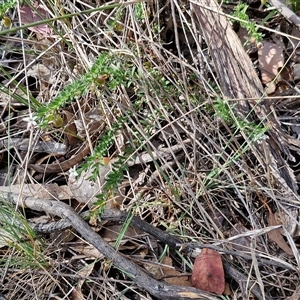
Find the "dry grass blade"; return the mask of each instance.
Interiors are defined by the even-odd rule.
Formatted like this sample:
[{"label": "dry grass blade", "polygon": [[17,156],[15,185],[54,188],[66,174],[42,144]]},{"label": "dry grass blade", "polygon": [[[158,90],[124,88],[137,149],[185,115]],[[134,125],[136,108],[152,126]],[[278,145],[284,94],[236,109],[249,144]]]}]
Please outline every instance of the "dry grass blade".
[{"label": "dry grass blade", "polygon": [[[77,231],[67,230],[46,233],[41,237],[42,245],[31,239],[33,249],[40,250],[33,259],[49,262],[47,272],[38,263],[33,270],[13,266],[14,255],[26,259],[15,245],[6,245],[0,256],[1,293],[17,300],[81,297],[94,300],[107,298],[134,299],[213,299],[217,297],[197,290],[168,285],[163,278],[156,279],[154,270],[159,270],[166,259],[174,274],[187,276],[191,272],[196,252],[205,247],[221,253],[227,282],[232,290],[232,296],[241,293],[244,299],[283,299],[291,295],[300,282],[298,278],[299,258],[297,246],[300,231],[299,206],[299,97],[266,97],[256,67],[255,55],[249,56],[241,44],[225,11],[232,11],[232,5],[224,2],[220,5],[212,0],[171,1],[167,0],[121,2],[52,0],[41,1],[32,5],[31,1],[25,0],[28,13],[39,16],[39,22],[24,25],[21,3],[5,11],[11,20],[11,28],[0,28],[0,92],[0,148],[0,192],[5,198],[9,190],[17,206],[14,213],[28,219],[50,213],[54,223],[46,224],[48,229],[56,228],[54,224],[72,226]],[[272,37],[273,29],[279,18],[268,11],[257,11],[251,0],[251,10],[271,19],[260,28],[265,36]],[[62,188],[42,196],[30,187],[45,187],[49,184]],[[297,50],[286,47],[283,52],[290,62]],[[131,226],[137,226],[142,233],[125,236]],[[118,231],[107,243],[103,241],[105,232]],[[97,248],[98,260],[93,257],[88,242]],[[278,36],[291,38],[290,34],[276,31]],[[261,198],[266,199],[268,212],[261,205]],[[287,221],[276,224],[279,213]],[[73,193],[60,193],[60,189],[68,192],[68,186],[73,186]],[[82,211],[87,218],[84,222],[79,216]],[[62,151],[55,151],[55,145],[61,147]],[[82,272],[87,267],[88,275]]]},{"label": "dry grass blade", "polygon": [[300,287],[298,287],[294,292],[292,296],[286,298],[285,300],[295,300],[299,299],[300,295]]},{"label": "dry grass blade", "polygon": [[[182,300],[191,298],[196,299],[207,299],[216,300],[217,298],[212,294],[198,290],[193,288],[174,286],[165,283],[161,283],[152,278],[133,263],[125,258],[115,250],[108,244],[85,223],[72,208],[67,205],[53,201],[45,201],[34,198],[27,197],[23,202],[25,206],[34,210],[43,211],[60,217],[69,221],[76,230],[83,236],[84,236],[87,242],[93,245],[110,260],[112,261],[114,265],[122,270],[134,281],[140,286],[147,290],[151,294],[157,297],[161,297],[164,299],[175,299]],[[18,197],[12,197],[12,201],[16,204],[18,203]]]}]

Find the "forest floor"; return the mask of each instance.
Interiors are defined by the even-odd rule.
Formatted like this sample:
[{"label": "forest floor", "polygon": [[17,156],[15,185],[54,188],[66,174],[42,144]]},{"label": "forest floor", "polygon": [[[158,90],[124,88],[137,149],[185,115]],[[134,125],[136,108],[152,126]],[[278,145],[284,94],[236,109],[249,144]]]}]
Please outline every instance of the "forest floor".
[{"label": "forest floor", "polygon": [[29,300],[64,299],[284,299],[295,300],[300,298],[299,213],[300,154],[299,125],[300,37],[297,2],[284,4],[275,0],[264,4],[259,1],[218,3],[213,0],[164,0],[111,2],[100,0],[64,0],[26,1],[7,0],[0,4],[0,70],[0,299]]}]

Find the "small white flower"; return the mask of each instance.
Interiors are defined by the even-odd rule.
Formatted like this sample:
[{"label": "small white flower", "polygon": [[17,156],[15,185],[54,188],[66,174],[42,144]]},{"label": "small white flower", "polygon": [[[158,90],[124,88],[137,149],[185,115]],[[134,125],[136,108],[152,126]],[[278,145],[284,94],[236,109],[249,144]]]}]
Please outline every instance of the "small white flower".
[{"label": "small white flower", "polygon": [[29,117],[23,118],[23,121],[27,122],[27,130],[33,131],[34,129],[37,125],[36,119],[38,118],[37,116],[33,116],[32,112],[31,114],[30,112]]},{"label": "small white flower", "polygon": [[69,182],[71,183],[75,183],[76,179],[77,176],[79,175],[77,171],[76,170],[76,166],[73,166],[73,167],[69,169]]}]

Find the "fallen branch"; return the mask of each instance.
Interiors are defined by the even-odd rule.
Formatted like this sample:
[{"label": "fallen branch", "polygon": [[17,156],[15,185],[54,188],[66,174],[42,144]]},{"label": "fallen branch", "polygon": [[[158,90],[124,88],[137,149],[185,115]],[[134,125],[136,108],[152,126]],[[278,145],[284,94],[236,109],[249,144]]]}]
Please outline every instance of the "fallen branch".
[{"label": "fallen branch", "polygon": [[[252,256],[243,252],[224,249],[215,245],[194,243],[184,243],[178,238],[171,235],[170,234],[155,227],[135,216],[132,216],[130,225],[150,235],[161,242],[167,245],[172,249],[176,249],[194,258],[199,254],[199,249],[207,248],[215,250],[221,253],[242,258],[249,261],[252,261]],[[61,220],[44,224],[29,224],[34,231],[41,234],[47,234],[72,228],[72,224],[67,219],[61,219]],[[101,220],[110,221],[114,221],[124,223],[129,217],[128,213],[114,209],[106,209],[101,215]],[[258,257],[257,258],[259,265],[269,265],[275,267],[287,269],[294,271],[298,271],[294,267],[287,263],[278,261],[279,260],[274,261]],[[268,234],[271,230],[266,230]],[[80,216],[86,215],[86,212]],[[223,244],[227,244],[225,240]],[[236,279],[240,278],[233,278]]]},{"label": "fallen branch", "polygon": [[157,281],[148,275],[139,267],[123,256],[107,243],[96,233],[88,225],[76,212],[73,208],[66,204],[58,201],[37,199],[30,197],[24,198],[21,203],[17,201],[19,196],[10,194],[10,195],[0,193],[0,197],[8,200],[14,204],[19,206],[23,206],[30,209],[47,213],[64,219],[71,224],[74,229],[89,243],[97,249],[109,260],[111,260],[114,265],[121,270],[140,287],[144,289],[152,295],[160,299],[166,299],[185,300],[190,299],[213,300],[219,299],[213,294],[189,287],[171,285],[165,282]]},{"label": "fallen branch", "polygon": [[[150,293],[156,295],[158,291],[161,292],[161,288],[167,290],[166,293],[171,296],[164,296],[174,299],[188,299],[191,297],[194,299],[217,299],[203,291],[199,296],[199,289],[195,295],[195,289],[185,288],[186,294],[182,295],[181,287],[170,286],[153,279],[146,274],[138,267],[121,255],[109,245],[98,235],[94,233],[91,229],[71,207],[61,202],[46,200],[48,201],[26,197],[23,203],[26,207],[61,217],[61,221],[46,224],[46,230],[43,223],[43,229],[36,225],[32,228],[41,232],[48,230],[62,230],[73,227],[90,243],[92,244],[109,259],[113,260],[116,266],[123,269],[126,274],[135,274],[134,276],[130,276],[134,281]],[[252,256],[239,252],[227,250],[221,248],[213,245],[192,243],[184,243],[178,238],[173,236],[168,233],[157,228],[142,220],[134,216],[131,220],[131,226],[149,234],[158,240],[166,244],[171,248],[180,250],[186,254],[190,255],[203,248],[209,248],[230,255],[239,256],[247,260],[252,260]],[[128,213],[118,210],[110,209],[105,211],[101,216],[102,220],[123,222],[128,219]],[[227,274],[237,282],[247,282],[248,278],[231,266],[232,265],[224,260],[224,267]],[[281,263],[278,261],[272,261],[258,257],[257,260],[260,264],[273,266],[297,271],[286,264]],[[250,282],[252,287],[252,293],[260,300],[260,290],[255,284]],[[13,203],[17,203],[17,196],[11,199]],[[152,286],[150,288],[146,283],[151,281]],[[5,196],[4,192],[0,192],[1,197]],[[153,289],[154,282],[156,288]],[[61,223],[62,226],[57,226]],[[267,300],[271,299],[266,297]]]},{"label": "fallen branch", "polygon": [[[142,231],[147,233],[156,239],[166,244],[171,248],[180,250],[185,253],[191,256],[196,257],[199,253],[199,249],[207,248],[215,250],[221,253],[228,254],[228,255],[237,256],[249,261],[252,261],[253,257],[240,251],[235,251],[227,250],[217,246],[208,244],[190,243],[184,243],[179,239],[160,229],[153,226],[137,217],[134,216],[131,220],[130,225]],[[118,210],[113,209],[109,209],[102,212],[101,219],[108,221],[118,221],[122,223],[128,219],[128,213]],[[257,257],[257,260],[260,265],[268,265],[276,267],[281,268],[289,269],[297,272],[297,269],[293,267],[288,264],[277,261],[273,261]],[[239,280],[241,278],[233,278]],[[197,253],[194,255],[195,251]]]}]

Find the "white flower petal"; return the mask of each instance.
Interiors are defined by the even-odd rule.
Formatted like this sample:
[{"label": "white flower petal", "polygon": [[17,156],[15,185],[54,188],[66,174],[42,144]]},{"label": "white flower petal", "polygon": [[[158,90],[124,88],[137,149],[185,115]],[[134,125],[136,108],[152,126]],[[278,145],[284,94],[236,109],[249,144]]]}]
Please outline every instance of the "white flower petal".
[{"label": "white flower petal", "polygon": [[37,122],[35,121],[38,117],[37,116],[33,116],[32,112],[31,114],[30,112],[29,117],[26,117],[22,119],[23,121],[27,123],[27,130],[33,131],[36,126],[37,126]]}]

